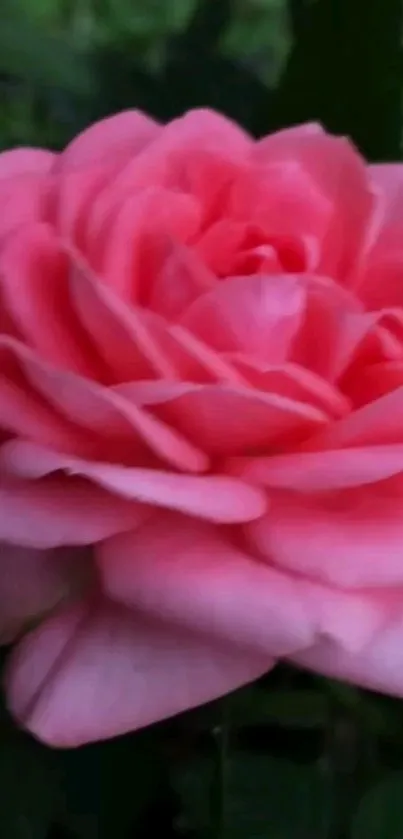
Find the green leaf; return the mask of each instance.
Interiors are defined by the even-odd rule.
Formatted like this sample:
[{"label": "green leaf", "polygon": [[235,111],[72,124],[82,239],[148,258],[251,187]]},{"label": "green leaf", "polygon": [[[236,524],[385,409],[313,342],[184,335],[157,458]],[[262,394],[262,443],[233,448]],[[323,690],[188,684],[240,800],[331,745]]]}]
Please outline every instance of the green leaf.
[{"label": "green leaf", "polygon": [[362,799],[353,821],[351,839],[402,839],[403,835],[403,772],[396,772],[385,778],[375,786],[371,787]]}]

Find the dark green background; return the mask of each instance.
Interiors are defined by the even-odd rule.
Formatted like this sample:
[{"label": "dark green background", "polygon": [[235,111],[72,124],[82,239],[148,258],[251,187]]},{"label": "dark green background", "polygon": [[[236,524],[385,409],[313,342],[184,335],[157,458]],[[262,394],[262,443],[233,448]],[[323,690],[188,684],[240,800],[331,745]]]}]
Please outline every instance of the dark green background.
[{"label": "dark green background", "polygon": [[[16,729],[4,709],[0,714],[0,839],[146,839],[153,835],[166,839],[403,839],[403,703],[281,667],[260,683],[225,700],[137,734],[68,752],[47,749]],[[218,108],[258,135],[288,124],[311,119],[320,120],[331,130],[350,135],[369,160],[393,160],[401,157],[402,29],[402,0],[142,0],[2,0],[0,34],[0,148],[23,144],[48,145],[59,149],[87,123],[125,107],[139,107],[164,120],[200,104]]]}]

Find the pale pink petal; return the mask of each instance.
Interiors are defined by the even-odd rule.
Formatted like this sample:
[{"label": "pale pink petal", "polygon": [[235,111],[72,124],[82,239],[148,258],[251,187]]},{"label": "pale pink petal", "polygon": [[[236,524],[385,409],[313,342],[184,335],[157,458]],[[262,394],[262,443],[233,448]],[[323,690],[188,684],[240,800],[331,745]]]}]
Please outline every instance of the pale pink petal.
[{"label": "pale pink petal", "polygon": [[57,156],[49,151],[38,148],[26,148],[22,147],[0,153],[0,178],[9,178],[30,173],[45,174],[49,171],[56,160]]},{"label": "pale pink petal", "polygon": [[223,523],[244,522],[263,515],[267,506],[267,500],[264,492],[238,479],[222,475],[192,476],[154,469],[128,468],[103,462],[91,462],[72,457],[21,441],[10,441],[3,444],[0,454],[0,462],[9,473],[17,477],[28,478],[34,481],[63,469],[70,475],[87,478],[119,497],[185,512],[189,514]]},{"label": "pale pink petal", "polygon": [[112,496],[100,487],[77,478],[64,478],[52,477],[42,481],[7,480],[0,477],[0,539],[14,545],[27,547],[44,549],[68,545],[89,545],[117,533],[136,527],[139,522],[149,514],[149,508],[135,502]]},{"label": "pale pink petal", "polygon": [[156,138],[161,130],[160,126],[152,119],[136,110],[128,110],[104,119],[92,125],[76,137],[67,147],[59,158],[58,163],[58,169],[67,170],[90,166],[102,162],[116,164],[121,164],[131,157],[137,155],[142,149]]},{"label": "pale pink petal", "polygon": [[359,651],[348,651],[325,638],[308,650],[293,657],[293,663],[334,678],[338,678],[374,690],[403,697],[403,593],[400,589],[400,607],[390,612],[389,619],[383,629],[376,634],[369,644]]},{"label": "pale pink petal", "polygon": [[101,601],[93,603],[84,603],[64,609],[23,640],[12,655],[6,673],[6,689],[9,707],[21,723],[40,739],[53,746],[69,747],[118,735],[145,726],[216,698],[256,678],[271,668],[273,663],[269,656],[252,656],[181,629],[163,622],[134,614],[119,605]]},{"label": "pale pink petal", "polygon": [[225,529],[179,516],[158,513],[134,533],[107,540],[97,550],[97,559],[106,591],[113,597],[132,607],[165,619],[192,631],[202,632],[250,651],[279,656],[290,654],[290,649],[302,649],[312,644],[314,638],[326,633],[348,647],[356,649],[362,646],[385,620],[385,614],[371,598],[363,599],[361,595],[341,592],[280,571],[268,565],[257,556],[245,551],[241,533],[238,547],[235,533],[227,533]]},{"label": "pale pink petal", "polygon": [[282,276],[259,276],[230,278],[197,300],[182,317],[181,324],[216,349],[222,351],[245,351],[271,363],[280,363],[286,359],[305,313],[305,289],[297,277]]},{"label": "pale pink petal", "polygon": [[91,573],[91,555],[84,550],[74,549],[35,550],[1,542],[0,547],[0,643],[10,643],[30,622],[35,621],[51,610],[66,597],[80,590]]},{"label": "pale pink petal", "polygon": [[247,527],[251,544],[269,563],[307,578],[321,580],[335,586],[362,589],[366,587],[402,585],[403,579],[402,552],[403,532],[403,479],[399,478],[353,489],[314,494],[302,494],[274,491],[270,493],[270,513]]}]

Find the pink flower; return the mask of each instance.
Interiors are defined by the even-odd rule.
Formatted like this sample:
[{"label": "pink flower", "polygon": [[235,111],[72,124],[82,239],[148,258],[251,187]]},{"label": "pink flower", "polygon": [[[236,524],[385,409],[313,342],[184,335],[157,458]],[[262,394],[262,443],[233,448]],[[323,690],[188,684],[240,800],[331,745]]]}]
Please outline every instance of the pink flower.
[{"label": "pink flower", "polygon": [[4,642],[43,617],[15,646],[7,671],[8,703],[19,720],[45,742],[72,745],[128,731],[216,697],[263,674],[279,657],[391,693],[403,694],[403,166],[366,166],[348,142],[310,125],[284,131],[257,142],[219,114],[197,110],[163,128],[137,112],[121,113],[86,130],[61,155],[25,148],[0,155],[0,444],[1,634]]}]

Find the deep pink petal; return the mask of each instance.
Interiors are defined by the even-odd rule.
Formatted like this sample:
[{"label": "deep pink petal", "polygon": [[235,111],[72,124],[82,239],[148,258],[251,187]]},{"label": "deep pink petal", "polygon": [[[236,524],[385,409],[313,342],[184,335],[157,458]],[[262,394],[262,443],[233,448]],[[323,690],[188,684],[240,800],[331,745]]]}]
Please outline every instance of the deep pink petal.
[{"label": "deep pink petal", "polygon": [[149,514],[149,508],[135,502],[112,496],[100,487],[79,479],[52,477],[42,481],[29,481],[0,479],[0,539],[18,546],[44,549],[68,545],[88,545],[120,532],[137,526],[138,522]]},{"label": "deep pink petal", "polygon": [[248,531],[252,544],[267,561],[304,577],[318,579],[335,586],[362,589],[366,587],[401,585],[403,581],[402,552],[403,532],[403,480],[399,478],[357,488],[316,494],[279,492],[270,492],[270,513],[256,522],[248,525]]},{"label": "deep pink petal", "polygon": [[176,510],[222,523],[230,523],[248,521],[263,514],[267,506],[267,500],[264,492],[238,479],[221,475],[191,476],[156,469],[128,468],[107,463],[86,461],[46,449],[27,442],[10,441],[4,444],[0,452],[0,463],[14,476],[35,480],[62,470],[71,475],[87,478],[119,497]]},{"label": "deep pink petal", "polygon": [[349,390],[355,407],[361,407],[368,403],[375,401],[391,392],[403,387],[403,361],[383,361],[378,363],[369,365],[357,370],[357,373],[351,377]]},{"label": "deep pink petal", "polygon": [[53,746],[68,747],[121,734],[142,727],[213,699],[257,678],[273,665],[269,656],[249,655],[166,623],[133,613],[119,605],[100,601],[96,603],[81,604],[64,609],[23,640],[12,655],[6,676],[6,688],[9,707],[23,725],[42,740]]}]

